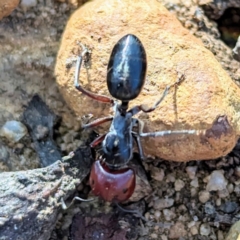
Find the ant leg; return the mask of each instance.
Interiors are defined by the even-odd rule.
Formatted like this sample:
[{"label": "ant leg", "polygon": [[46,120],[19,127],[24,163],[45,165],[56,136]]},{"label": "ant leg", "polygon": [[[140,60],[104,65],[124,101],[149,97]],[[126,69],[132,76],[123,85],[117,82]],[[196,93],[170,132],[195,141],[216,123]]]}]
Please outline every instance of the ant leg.
[{"label": "ant leg", "polygon": [[106,96],[102,95],[95,94],[85,89],[81,86],[79,84],[79,76],[82,63],[82,61],[84,57],[89,51],[86,47],[81,44],[81,46],[83,50],[81,55],[79,57],[78,55],[77,61],[75,73],[75,77],[74,84],[77,90],[78,90],[89,97],[93,99],[101,102],[114,104],[114,100]]},{"label": "ant leg", "polygon": [[145,160],[145,158],[142,147],[140,139],[140,136],[136,133],[133,132],[133,136],[137,144],[140,157],[141,160]]},{"label": "ant leg", "polygon": [[141,219],[146,222],[149,222],[136,208],[136,210],[132,209],[126,209],[121,206],[116,202],[115,201],[115,205],[122,211],[126,213],[130,213],[136,216],[136,217]]},{"label": "ant leg", "polygon": [[[140,142],[140,137],[159,137],[174,134],[193,134],[198,135],[203,134],[203,136],[206,132],[206,130],[168,130],[164,131],[152,132],[145,133],[143,132],[144,122],[140,121],[142,120],[136,119],[134,117],[133,121],[134,120],[133,124],[138,124],[138,134],[134,132],[132,132],[133,135],[138,142],[137,142],[138,144],[139,152],[141,152],[143,153],[142,147]],[[137,140],[138,138],[139,140]],[[141,154],[140,155],[141,157]]]},{"label": "ant leg", "polygon": [[134,107],[127,112],[129,112],[133,113],[131,114],[134,115],[140,112],[141,111],[146,112],[146,113],[154,111],[158,105],[162,102],[167,95],[169,91],[170,88],[174,86],[177,86],[180,82],[184,80],[185,76],[182,74],[175,83],[171,85],[166,87],[162,95],[158,101],[151,107],[149,107],[144,104],[139,105]]},{"label": "ant leg", "polygon": [[174,131],[170,130],[166,130],[166,131],[153,132],[143,133],[143,131],[140,135],[140,137],[157,137],[169,135],[176,134],[194,134],[196,135],[205,134],[206,130],[172,130]]},{"label": "ant leg", "polygon": [[97,145],[103,141],[106,135],[107,134],[102,134],[104,135],[101,135],[94,140],[90,145],[91,148],[93,148],[97,146]]},{"label": "ant leg", "polygon": [[135,106],[127,112],[131,112],[133,116],[134,115],[140,112],[141,111],[145,112],[147,113],[152,111],[156,109],[156,108],[164,99],[168,93],[170,87],[168,86],[167,86],[164,91],[160,99],[151,107],[149,107],[143,104]]},{"label": "ant leg", "polygon": [[113,116],[108,116],[110,117],[105,117],[97,119],[94,121],[90,123],[86,124],[82,126],[82,129],[85,129],[95,127],[101,124],[106,122],[111,121],[113,120]]},{"label": "ant leg", "polygon": [[143,151],[141,142],[140,137],[140,133],[142,133],[144,125],[144,121],[143,123],[141,120],[133,118],[132,121],[133,119],[133,125],[137,125],[138,129],[138,133],[134,132],[132,132],[132,134],[137,144],[139,153],[141,160],[144,160],[145,158],[144,153]]},{"label": "ant leg", "polygon": [[63,210],[67,210],[68,209],[73,205],[76,200],[79,201],[86,202],[94,200],[92,199],[83,199],[79,197],[74,197],[69,205],[70,206],[66,206],[66,204],[64,200],[63,199],[62,197],[61,200],[61,206]]}]

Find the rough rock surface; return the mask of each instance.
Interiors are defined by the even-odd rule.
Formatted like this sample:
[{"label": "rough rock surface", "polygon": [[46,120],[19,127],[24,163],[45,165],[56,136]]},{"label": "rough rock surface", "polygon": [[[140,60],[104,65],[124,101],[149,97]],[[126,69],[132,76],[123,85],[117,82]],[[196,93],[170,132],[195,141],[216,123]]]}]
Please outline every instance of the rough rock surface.
[{"label": "rough rock surface", "polygon": [[4,17],[8,16],[17,6],[18,5],[20,0],[1,0],[0,3],[0,20]]},{"label": "rough rock surface", "polygon": [[231,228],[228,235],[227,236],[226,240],[239,240],[240,238],[240,221],[239,221],[235,223]]},{"label": "rough rock surface", "polygon": [[145,131],[177,130],[186,129],[207,130],[205,135],[174,135],[166,137],[150,138],[142,140],[145,153],[158,156],[168,160],[181,161],[211,159],[226,155],[235,146],[239,130],[239,114],[240,90],[223,69],[211,53],[204,46],[202,42],[190,34],[186,29],[182,27],[178,20],[159,3],[153,0],[131,1],[118,1],[96,0],[86,4],[75,12],[70,19],[63,36],[55,70],[57,81],[67,103],[80,116],[86,114],[93,113],[95,118],[102,117],[109,114],[109,105],[105,105],[92,100],[75,90],[73,83],[75,58],[81,51],[78,41],[92,49],[90,69],[82,69],[80,80],[83,86],[95,93],[109,95],[106,83],[106,72],[109,56],[114,45],[124,35],[130,33],[137,35],[145,47],[148,59],[148,69],[146,81],[143,91],[138,98],[131,102],[131,106],[143,103],[149,105],[154,104],[160,97],[165,87],[175,82],[181,74],[185,74],[185,80],[175,89],[171,89],[169,94],[157,109],[149,114],[139,114],[139,118],[145,122]]}]

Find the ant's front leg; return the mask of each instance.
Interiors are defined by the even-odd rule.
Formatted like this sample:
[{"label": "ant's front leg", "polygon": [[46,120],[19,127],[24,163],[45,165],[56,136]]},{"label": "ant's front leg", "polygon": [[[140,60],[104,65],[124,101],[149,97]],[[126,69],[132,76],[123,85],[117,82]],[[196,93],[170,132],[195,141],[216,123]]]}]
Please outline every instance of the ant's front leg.
[{"label": "ant's front leg", "polygon": [[110,117],[105,117],[97,119],[96,120],[82,126],[82,129],[90,128],[98,126],[103,123],[110,121],[114,120],[113,119],[113,116],[108,116]]},{"label": "ant's front leg", "polygon": [[105,134],[98,136],[90,145],[91,148],[94,148],[99,144],[105,139],[106,134]]},{"label": "ant's front leg", "polygon": [[[88,124],[83,125],[82,128],[83,129],[95,127],[101,124],[106,122],[111,121],[113,120],[113,116],[108,116],[110,117],[105,117],[97,119],[94,121]],[[103,134],[98,137],[90,144],[91,148],[93,148],[97,146],[97,145],[103,141],[106,135],[107,134]]]},{"label": "ant's front leg", "polygon": [[108,97],[103,95],[99,95],[91,92],[85,89],[81,86],[80,87],[79,80],[79,76],[82,63],[82,61],[84,57],[89,51],[86,47],[81,44],[81,46],[83,50],[81,55],[79,57],[78,55],[77,61],[75,73],[75,79],[74,84],[77,90],[78,90],[89,97],[93,99],[101,102],[114,104],[114,100]]},{"label": "ant's front leg", "polygon": [[133,115],[134,115],[140,112],[141,111],[148,113],[154,111],[158,105],[162,102],[167,95],[169,91],[170,88],[174,86],[176,86],[185,79],[185,76],[182,74],[175,83],[171,85],[166,87],[162,95],[158,101],[151,107],[149,107],[144,104],[143,104],[136,106],[129,110],[132,114]]},{"label": "ant's front leg", "polygon": [[149,107],[144,104],[138,105],[129,110],[128,112],[131,112],[133,116],[134,115],[140,112],[141,111],[148,113],[154,111],[158,105],[162,102],[168,93],[170,87],[168,86],[167,86],[164,91],[160,99],[151,107]]}]

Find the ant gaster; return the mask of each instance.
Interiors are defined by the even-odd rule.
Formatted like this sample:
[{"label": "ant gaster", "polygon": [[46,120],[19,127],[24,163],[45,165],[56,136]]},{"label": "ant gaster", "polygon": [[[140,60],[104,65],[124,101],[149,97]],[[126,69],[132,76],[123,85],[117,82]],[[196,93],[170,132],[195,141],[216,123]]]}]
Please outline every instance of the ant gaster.
[{"label": "ant gaster", "polygon": [[[135,99],[141,91],[145,82],[147,66],[147,59],[145,50],[140,40],[132,34],[128,34],[120,39],[113,48],[107,68],[107,84],[110,94],[115,98],[121,101],[121,103],[106,96],[95,94],[83,88],[79,83],[79,75],[83,59],[88,52],[87,48],[82,46],[83,50],[77,61],[75,75],[75,85],[76,89],[91,98],[100,102],[108,103],[112,105],[114,110],[114,116],[101,118],[83,126],[83,128],[88,128],[97,126],[108,121],[112,121],[109,131],[105,134],[100,136],[91,143],[91,147],[95,147],[102,142],[103,153],[103,160],[98,160],[93,164],[90,175],[90,185],[94,194],[99,196],[107,201],[123,202],[130,198],[135,188],[135,175],[134,170],[125,165],[131,160],[133,152],[133,138],[136,141],[141,159],[144,159],[143,151],[140,140],[141,137],[156,137],[173,134],[197,134],[198,131],[194,130],[164,131],[143,133],[143,122],[133,116],[142,111],[146,113],[153,111],[163,100],[169,91],[170,87],[175,86],[185,78],[183,74],[177,82],[170,86],[167,86],[159,100],[151,107],[147,107],[144,105],[138,105],[128,110],[128,105],[129,101]],[[133,131],[136,126],[137,132]]]}]

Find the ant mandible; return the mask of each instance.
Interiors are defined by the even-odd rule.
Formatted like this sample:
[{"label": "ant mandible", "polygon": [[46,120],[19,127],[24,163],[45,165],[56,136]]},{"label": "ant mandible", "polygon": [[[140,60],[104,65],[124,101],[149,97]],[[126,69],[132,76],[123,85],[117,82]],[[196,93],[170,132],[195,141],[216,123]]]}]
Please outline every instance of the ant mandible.
[{"label": "ant mandible", "polygon": [[[129,101],[135,99],[141,91],[145,82],[146,71],[147,67],[147,59],[145,50],[142,43],[135,35],[127,34],[118,41],[114,47],[111,54],[107,69],[107,84],[109,92],[113,97],[121,101],[121,103],[106,96],[93,93],[83,88],[79,83],[79,75],[83,59],[89,52],[85,46],[81,45],[83,50],[77,60],[74,83],[77,90],[91,98],[100,102],[108,103],[113,106],[114,116],[101,118],[83,126],[83,128],[89,128],[97,126],[108,121],[112,121],[111,125],[108,132],[98,137],[91,143],[91,147],[95,147],[102,142],[103,156],[103,160],[98,160],[93,164],[90,175],[90,184],[93,193],[107,201],[123,202],[130,198],[135,188],[135,171],[125,165],[131,160],[133,153],[133,138],[136,141],[141,159],[144,159],[144,156],[140,140],[141,137],[156,137],[174,134],[197,134],[198,130],[188,130],[170,131],[172,130],[143,133],[144,123],[133,116],[142,111],[146,113],[154,111],[158,105],[162,102],[171,87],[178,85],[184,78],[184,74],[172,85],[166,87],[162,95],[156,103],[151,108],[144,105],[138,105],[128,110]],[[139,130],[136,132],[132,131],[135,126]]]}]

